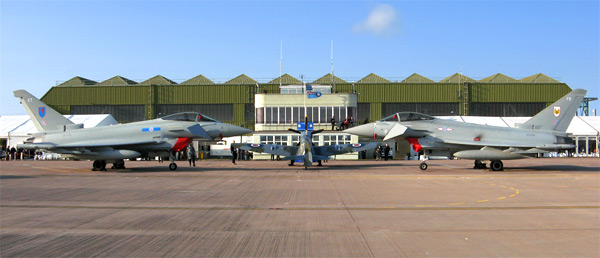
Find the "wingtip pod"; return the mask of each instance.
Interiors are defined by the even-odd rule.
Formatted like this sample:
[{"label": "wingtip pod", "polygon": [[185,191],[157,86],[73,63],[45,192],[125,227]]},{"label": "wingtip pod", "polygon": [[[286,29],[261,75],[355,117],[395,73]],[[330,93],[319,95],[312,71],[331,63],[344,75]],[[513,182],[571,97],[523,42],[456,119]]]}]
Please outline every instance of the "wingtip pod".
[{"label": "wingtip pod", "polygon": [[34,124],[39,131],[52,130],[56,130],[60,128],[64,128],[65,125],[71,125],[74,123],[69,120],[53,109],[38,99],[28,92],[24,90],[20,89],[13,92],[14,96],[20,99],[21,103],[24,107],[29,115]]},{"label": "wingtip pod", "polygon": [[518,127],[522,129],[543,130],[565,132],[576,113],[587,92],[585,89],[575,89],[547,107],[526,122]]}]

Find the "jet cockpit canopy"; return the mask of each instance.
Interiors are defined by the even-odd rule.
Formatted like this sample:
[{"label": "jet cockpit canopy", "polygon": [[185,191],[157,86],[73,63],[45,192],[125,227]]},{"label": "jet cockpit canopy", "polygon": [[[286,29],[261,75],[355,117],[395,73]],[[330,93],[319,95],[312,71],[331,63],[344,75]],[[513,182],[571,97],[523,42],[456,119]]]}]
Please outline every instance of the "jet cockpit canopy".
[{"label": "jet cockpit canopy", "polygon": [[431,120],[435,119],[434,117],[427,115],[415,112],[399,112],[387,117],[382,119],[381,121],[391,122],[395,122],[402,121],[400,122],[410,121],[414,121]]},{"label": "jet cockpit canopy", "polygon": [[161,118],[163,120],[179,121],[196,122],[219,122],[219,121],[204,115],[200,113],[194,112],[181,112],[183,113],[178,113],[166,116]]}]

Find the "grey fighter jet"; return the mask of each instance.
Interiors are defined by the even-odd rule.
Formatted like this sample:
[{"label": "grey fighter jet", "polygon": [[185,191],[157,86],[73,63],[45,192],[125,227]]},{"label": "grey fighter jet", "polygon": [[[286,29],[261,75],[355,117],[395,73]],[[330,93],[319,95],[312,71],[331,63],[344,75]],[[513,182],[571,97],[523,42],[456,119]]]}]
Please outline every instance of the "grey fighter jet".
[{"label": "grey fighter jet", "polygon": [[235,136],[252,132],[251,130],[218,121],[198,113],[191,112],[179,113],[156,119],[130,123],[90,128],[83,128],[83,124],[75,124],[25,90],[18,90],[13,93],[21,102],[38,130],[26,143],[17,145],[18,149],[41,149],[60,154],[65,157],[94,160],[93,170],[105,170],[106,163],[113,163],[114,168],[125,168],[124,159],[143,157],[169,155],[171,161],[169,168],[174,171],[178,166],[174,163],[173,152],[183,150],[193,139],[202,138],[211,140],[217,137]]},{"label": "grey fighter jet", "polygon": [[386,140],[398,137],[406,139],[417,152],[424,151],[420,168],[425,171],[428,167],[425,161],[430,157],[452,157],[475,160],[475,168],[486,168],[484,161],[490,161],[490,169],[494,171],[504,170],[502,160],[520,159],[542,153],[575,148],[572,139],[568,137],[566,130],[575,114],[586,93],[584,89],[575,89],[527,121],[516,128],[512,128],[484,125],[446,120],[414,112],[399,112],[376,122],[359,126],[345,130],[344,132],[367,137],[382,138]]},{"label": "grey fighter jet", "polygon": [[304,131],[300,131],[293,129],[289,129],[290,131],[301,134],[298,145],[294,146],[279,145],[273,144],[251,144],[243,143],[231,144],[235,147],[243,150],[261,153],[267,153],[275,155],[284,156],[283,160],[290,160],[289,166],[293,166],[296,160],[303,160],[305,170],[314,163],[312,162],[318,162],[318,166],[322,165],[321,160],[330,160],[330,156],[335,155],[354,152],[358,152],[376,148],[377,143],[373,143],[363,144],[359,143],[351,144],[344,144],[324,146],[314,146],[312,142],[312,136],[316,134],[320,133],[324,130],[308,131],[306,128]]}]

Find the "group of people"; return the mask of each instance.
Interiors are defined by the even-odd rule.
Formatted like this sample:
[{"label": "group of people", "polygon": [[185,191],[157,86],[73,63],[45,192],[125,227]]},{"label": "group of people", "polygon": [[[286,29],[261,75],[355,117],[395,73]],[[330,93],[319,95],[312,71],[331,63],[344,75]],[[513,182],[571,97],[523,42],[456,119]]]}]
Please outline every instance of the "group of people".
[{"label": "group of people", "polygon": [[386,143],[385,146],[377,146],[376,150],[375,151],[375,157],[377,161],[381,160],[383,157],[386,161],[389,159],[391,159],[391,149],[389,145],[389,144]]},{"label": "group of people", "polygon": [[[351,117],[346,117],[346,119],[340,122],[339,127],[338,125],[338,130],[342,130],[347,129],[353,126],[355,121],[352,115]],[[336,122],[335,116],[332,116],[331,120],[331,129],[332,131],[335,130],[335,126]]]},{"label": "group of people", "polygon": [[[0,152],[1,156],[7,160],[16,160],[20,155],[22,159],[23,157],[23,150],[15,148],[14,145],[11,149],[11,147],[5,149],[3,145],[0,145]],[[24,154],[28,154],[30,153],[26,153]]]}]

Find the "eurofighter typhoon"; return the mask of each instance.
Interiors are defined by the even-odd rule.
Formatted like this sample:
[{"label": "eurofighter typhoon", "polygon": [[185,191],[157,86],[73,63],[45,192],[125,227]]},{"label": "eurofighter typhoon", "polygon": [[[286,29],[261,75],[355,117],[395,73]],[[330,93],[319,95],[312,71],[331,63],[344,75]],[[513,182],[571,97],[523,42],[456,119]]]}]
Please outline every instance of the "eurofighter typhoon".
[{"label": "eurofighter typhoon", "polygon": [[156,119],[130,123],[89,128],[83,128],[83,124],[75,124],[25,90],[18,90],[13,93],[22,103],[38,131],[29,138],[26,143],[17,145],[18,149],[41,149],[60,154],[65,157],[88,160],[94,160],[93,170],[105,170],[106,163],[113,163],[114,168],[120,169],[125,168],[124,159],[168,155],[171,161],[169,168],[174,171],[178,166],[174,163],[173,152],[182,150],[195,139],[201,138],[211,140],[217,137],[225,137],[241,135],[251,132],[251,130],[218,121],[199,113],[189,112],[175,114]]},{"label": "eurofighter typhoon", "polygon": [[344,132],[367,137],[382,138],[386,140],[398,137],[406,139],[412,146],[415,151],[424,153],[420,167],[423,171],[427,169],[426,160],[430,157],[440,157],[468,159],[475,160],[475,168],[486,168],[486,161],[490,161],[490,169],[494,171],[504,170],[502,160],[519,159],[534,156],[535,154],[575,148],[573,140],[567,136],[566,131],[586,93],[584,89],[576,89],[561,98],[524,123],[515,128],[484,125],[446,120],[414,112],[399,112],[376,122],[359,126],[345,130]]}]

